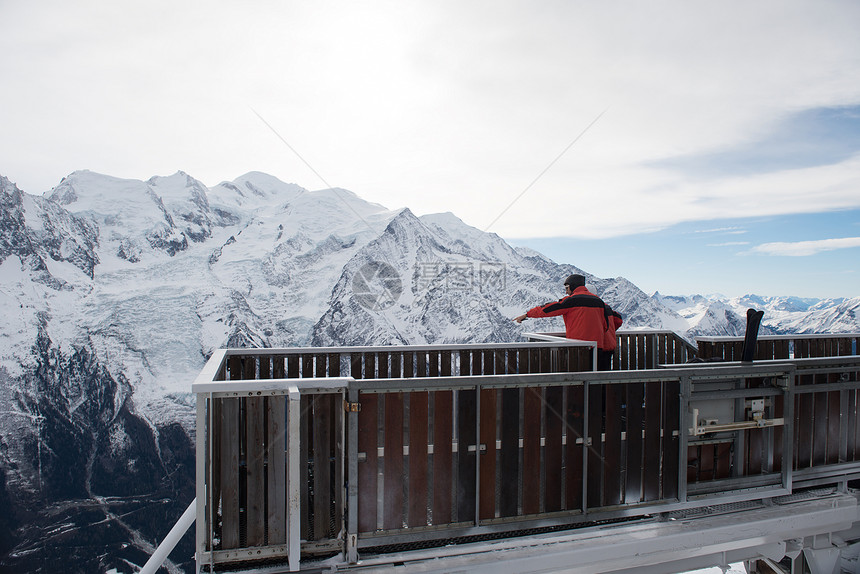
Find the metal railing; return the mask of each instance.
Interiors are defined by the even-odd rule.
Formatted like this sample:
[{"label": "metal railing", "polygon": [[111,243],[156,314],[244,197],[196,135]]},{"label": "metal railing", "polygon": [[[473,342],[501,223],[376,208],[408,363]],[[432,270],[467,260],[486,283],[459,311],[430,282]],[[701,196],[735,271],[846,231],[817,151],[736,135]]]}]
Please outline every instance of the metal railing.
[{"label": "metal railing", "polygon": [[313,556],[340,555],[345,565],[357,561],[359,550],[396,544],[433,543],[460,537],[496,535],[537,528],[560,528],[582,523],[783,495],[798,487],[860,479],[860,356],[766,361],[753,364],[687,364],[667,367],[659,352],[660,338],[637,331],[635,342],[653,358],[645,363],[667,368],[598,372],[591,371],[594,345],[567,340],[517,344],[317,349],[230,349],[216,352],[192,388],[197,395],[197,570],[263,559],[284,559],[293,571]]},{"label": "metal railing", "polygon": [[[845,333],[843,334],[808,334],[786,335],[762,335],[758,336],[753,360],[765,360],[858,355],[859,333]],[[705,360],[741,361],[744,337],[696,337],[699,358]]]},{"label": "metal railing", "polygon": [[[698,352],[697,347],[673,331],[667,330],[619,330],[616,334],[617,343],[612,360],[612,370],[632,370],[653,369],[666,364],[683,364],[695,358]],[[564,340],[565,332],[553,332],[551,333],[524,333],[524,338],[535,341],[553,341]]]}]

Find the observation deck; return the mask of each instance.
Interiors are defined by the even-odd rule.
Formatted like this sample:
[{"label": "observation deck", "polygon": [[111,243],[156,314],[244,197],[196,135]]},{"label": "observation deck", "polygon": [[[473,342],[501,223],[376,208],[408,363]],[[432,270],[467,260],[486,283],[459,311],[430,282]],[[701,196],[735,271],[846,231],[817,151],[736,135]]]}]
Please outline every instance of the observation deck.
[{"label": "observation deck", "polygon": [[197,572],[283,572],[296,571],[542,572],[569,569],[580,572],[674,572],[741,561],[793,572],[830,572],[854,539],[860,511],[851,483],[860,478],[860,334],[758,337],[754,362],[739,362],[743,338],[700,338],[696,348],[672,332],[620,331],[612,371],[594,372],[595,343],[565,339],[554,334],[529,334],[528,341],[500,344],[218,350],[192,385],[197,398],[197,499],[186,520],[196,522]]}]

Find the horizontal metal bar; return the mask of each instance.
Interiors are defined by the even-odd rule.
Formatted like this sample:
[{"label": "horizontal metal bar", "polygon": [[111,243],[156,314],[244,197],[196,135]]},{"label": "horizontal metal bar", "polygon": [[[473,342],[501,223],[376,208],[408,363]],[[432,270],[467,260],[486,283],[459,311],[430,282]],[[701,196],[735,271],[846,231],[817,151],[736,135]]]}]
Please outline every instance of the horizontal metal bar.
[{"label": "horizontal metal bar", "polygon": [[320,377],[312,378],[251,379],[220,381],[196,382],[192,384],[192,393],[212,393],[214,397],[235,396],[265,396],[281,394],[288,394],[290,386],[296,386],[301,394],[320,394],[337,392],[345,390],[356,380],[351,377]]},{"label": "horizontal metal bar", "polygon": [[[860,333],[838,333],[836,334],[814,334],[792,335],[758,335],[757,341],[788,340],[829,339],[842,339],[860,337]],[[743,342],[746,337],[728,336],[702,336],[694,338],[696,341],[709,342]]]},{"label": "horizontal metal bar", "polygon": [[549,342],[530,342],[526,341],[507,343],[474,343],[452,344],[358,346],[318,347],[257,348],[236,348],[222,349],[229,356],[283,356],[303,354],[315,354],[319,355],[384,352],[388,353],[407,352],[475,351],[511,349],[527,349],[577,347],[593,347],[596,343],[589,341],[583,341],[572,339],[560,339]]}]

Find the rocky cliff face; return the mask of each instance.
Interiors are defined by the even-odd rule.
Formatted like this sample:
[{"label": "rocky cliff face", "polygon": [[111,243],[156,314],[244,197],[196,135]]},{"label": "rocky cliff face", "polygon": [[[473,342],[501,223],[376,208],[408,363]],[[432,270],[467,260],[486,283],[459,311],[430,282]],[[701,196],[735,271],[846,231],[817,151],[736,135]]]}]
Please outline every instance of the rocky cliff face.
[{"label": "rocky cliff face", "polygon": [[[388,210],[340,189],[311,192],[258,172],[209,188],[183,172],[142,182],[77,171],[43,197],[31,196],[0,177],[0,395],[0,571],[130,571],[145,560],[194,495],[194,400],[189,386],[213,350],[226,346],[363,345],[516,341],[524,330],[561,331],[561,319],[532,321],[520,327],[510,320],[528,308],[563,296],[562,279],[580,269],[552,262],[535,251],[513,248],[499,237],[470,227],[449,213],[417,217],[407,209]],[[744,329],[742,302],[648,296],[624,278],[606,279],[587,275],[596,292],[624,316],[626,328],[673,329],[684,334],[740,334]],[[857,332],[857,299],[803,310],[780,315],[778,327],[820,330],[823,324]],[[189,533],[168,567],[174,572],[191,569],[193,542]]]}]

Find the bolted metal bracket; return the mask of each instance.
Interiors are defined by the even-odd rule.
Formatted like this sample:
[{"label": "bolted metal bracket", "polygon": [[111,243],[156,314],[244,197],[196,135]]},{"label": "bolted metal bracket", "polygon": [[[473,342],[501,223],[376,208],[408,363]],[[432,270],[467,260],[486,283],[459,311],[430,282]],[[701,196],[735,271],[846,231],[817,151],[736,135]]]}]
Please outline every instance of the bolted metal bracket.
[{"label": "bolted metal bracket", "polygon": [[345,412],[360,412],[360,406],[361,406],[359,402],[355,402],[343,401]]}]

